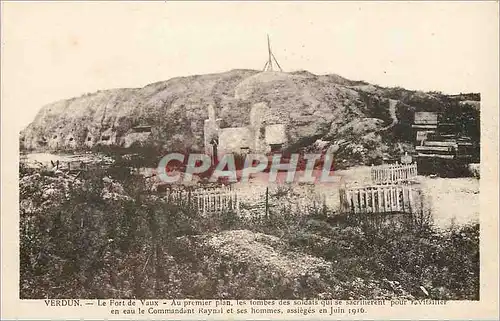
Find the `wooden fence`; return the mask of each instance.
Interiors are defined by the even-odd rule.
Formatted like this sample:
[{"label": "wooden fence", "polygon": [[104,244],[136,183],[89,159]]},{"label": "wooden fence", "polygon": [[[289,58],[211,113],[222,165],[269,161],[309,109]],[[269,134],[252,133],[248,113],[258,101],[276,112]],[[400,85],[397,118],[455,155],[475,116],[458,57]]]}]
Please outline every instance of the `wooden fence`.
[{"label": "wooden fence", "polygon": [[418,195],[417,190],[410,185],[377,185],[373,186],[348,188],[341,188],[339,191],[341,212],[350,214],[367,213],[414,213],[418,205]]},{"label": "wooden fence", "polygon": [[417,177],[417,167],[416,162],[412,164],[395,164],[375,166],[372,165],[371,172],[371,179],[374,184],[391,184],[404,181],[409,181]]},{"label": "wooden fence", "polygon": [[193,208],[199,213],[204,215],[208,214],[219,213],[232,210],[237,212],[239,211],[240,203],[238,195],[231,187],[219,187],[217,188],[176,189],[166,190],[166,196],[167,200],[176,204]]},{"label": "wooden fence", "polygon": [[294,213],[297,215],[305,215],[314,212],[322,212],[326,210],[325,205],[325,195],[321,194],[310,195],[309,197],[299,197],[295,198],[284,195],[279,195],[275,192],[270,191],[268,187],[253,193],[252,196],[244,194],[240,191],[236,191],[230,186],[217,187],[207,186],[208,187],[188,188],[179,188],[175,187],[162,191],[165,195],[167,201],[180,206],[192,209],[203,215],[222,213],[226,211],[233,211],[239,215],[246,217],[261,218],[273,215],[287,213]]},{"label": "wooden fence", "polygon": [[313,213],[318,214],[322,213],[326,215],[326,195],[322,193],[306,193],[299,195],[285,192],[272,188],[266,188],[254,194],[254,197],[248,198],[244,195],[240,196],[240,200],[243,205],[240,214],[244,216],[257,218],[287,215],[304,216],[309,215]]}]

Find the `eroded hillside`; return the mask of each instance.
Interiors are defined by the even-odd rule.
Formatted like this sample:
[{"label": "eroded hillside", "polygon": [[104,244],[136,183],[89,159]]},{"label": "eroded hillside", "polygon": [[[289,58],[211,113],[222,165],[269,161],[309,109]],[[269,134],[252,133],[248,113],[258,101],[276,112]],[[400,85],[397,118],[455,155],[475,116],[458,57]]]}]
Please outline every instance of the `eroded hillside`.
[{"label": "eroded hillside", "polygon": [[[174,78],[166,81],[151,84],[141,88],[104,90],[44,106],[33,121],[21,134],[21,148],[31,150],[74,150],[91,149],[101,145],[119,147],[148,146],[160,151],[203,151],[203,121],[208,118],[208,106],[213,105],[222,127],[244,126],[248,124],[250,109],[254,104],[265,103],[268,107],[266,123],[285,123],[290,150],[305,148],[314,149],[329,149],[339,158],[350,163],[367,163],[376,161],[386,155],[395,155],[410,147],[408,133],[413,111],[427,109],[438,110],[450,105],[449,97],[436,93],[432,94],[405,90],[400,88],[384,88],[358,81],[351,81],[336,75],[315,75],[305,71],[289,73],[246,70],[234,70],[223,73]],[[453,99],[466,101],[472,98],[468,96]]]}]

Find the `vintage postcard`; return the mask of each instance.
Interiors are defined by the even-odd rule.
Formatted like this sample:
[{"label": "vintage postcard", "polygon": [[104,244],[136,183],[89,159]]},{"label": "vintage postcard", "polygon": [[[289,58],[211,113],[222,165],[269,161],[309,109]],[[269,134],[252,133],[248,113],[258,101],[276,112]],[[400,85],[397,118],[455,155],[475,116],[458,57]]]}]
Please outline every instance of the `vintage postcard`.
[{"label": "vintage postcard", "polygon": [[470,319],[493,320],[498,318],[498,218],[499,3],[495,1],[453,2],[380,2],[376,1],[263,2],[1,1],[1,319],[114,319],[119,320],[174,319],[313,319],[324,320],[353,319]]}]

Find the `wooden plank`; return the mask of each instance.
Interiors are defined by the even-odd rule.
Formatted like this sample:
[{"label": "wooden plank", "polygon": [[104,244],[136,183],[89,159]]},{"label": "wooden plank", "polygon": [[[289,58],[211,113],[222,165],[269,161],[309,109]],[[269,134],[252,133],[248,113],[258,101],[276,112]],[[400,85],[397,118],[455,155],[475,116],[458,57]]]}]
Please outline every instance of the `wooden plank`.
[{"label": "wooden plank", "polygon": [[355,205],[356,205],[355,209],[355,213],[360,213],[361,211],[361,194],[359,189],[357,189],[356,196],[356,201]]},{"label": "wooden plank", "polygon": [[360,201],[361,211],[362,213],[366,213],[367,212],[366,203],[366,190],[364,189],[360,189]]},{"label": "wooden plank", "polygon": [[390,198],[389,202],[390,206],[390,212],[393,212],[393,204],[394,202],[393,197],[393,193],[392,186],[390,186],[388,190],[389,194],[389,198]]},{"label": "wooden plank", "polygon": [[401,200],[402,212],[405,213],[405,194],[406,188],[403,186],[401,190],[402,194],[401,195]]},{"label": "wooden plank", "polygon": [[382,206],[381,213],[383,213],[387,212],[387,197],[385,188],[382,187],[380,190],[381,194]]},{"label": "wooden plank", "polygon": [[357,205],[358,207],[357,198],[357,194],[356,190],[352,190],[354,191],[351,191],[351,212],[353,213],[357,213]]},{"label": "wooden plank", "polygon": [[362,213],[367,213],[366,200],[366,188],[365,190],[364,188],[360,190],[361,198],[360,197],[361,204],[362,208],[361,206]]},{"label": "wooden plank", "polygon": [[346,212],[347,214],[348,210],[346,210],[346,206],[348,209],[349,203],[349,199],[348,192],[345,188],[343,191],[345,203],[343,209],[345,214]]},{"label": "wooden plank", "polygon": [[415,146],[415,150],[418,151],[435,151],[450,152],[450,150],[448,146]]},{"label": "wooden plank", "polygon": [[371,212],[373,213],[377,212],[375,204],[375,190],[373,187],[371,190]]},{"label": "wooden plank", "polygon": [[410,213],[412,212],[415,207],[413,201],[413,196],[412,194],[413,192],[411,188],[409,188],[409,192],[408,195],[409,201]]},{"label": "wooden plank", "polygon": [[396,197],[397,211],[401,211],[400,200],[400,193],[401,189],[398,187],[396,187]]},{"label": "wooden plank", "polygon": [[351,191],[350,189],[348,198],[350,202],[349,204],[350,208],[350,213],[355,213],[355,193],[352,189]]},{"label": "wooden plank", "polygon": [[389,212],[393,211],[392,210],[392,199],[391,195],[390,186],[388,186],[386,190],[388,202],[388,207],[386,211]]},{"label": "wooden plank", "polygon": [[349,204],[348,203],[349,208],[349,212],[352,213],[354,213],[354,206],[353,195],[352,191],[349,190],[347,193],[347,197]]},{"label": "wooden plank", "polygon": [[344,189],[340,189],[339,191],[340,199],[340,208],[341,212],[345,212],[346,198],[345,191]]},{"label": "wooden plank", "polygon": [[407,201],[407,188],[403,188],[402,201],[403,213],[407,207],[406,205]]},{"label": "wooden plank", "polygon": [[437,146],[444,147],[442,146],[456,147],[457,145],[458,144],[454,141],[425,141],[424,146]]},{"label": "wooden plank", "polygon": [[384,188],[380,188],[381,195],[382,207],[380,212],[383,213],[387,212],[386,211],[387,203],[385,190]]},{"label": "wooden plank", "polygon": [[369,199],[370,197],[369,190],[367,187],[365,190],[364,188],[365,204],[365,211],[366,213],[370,213],[371,211],[369,204]]},{"label": "wooden plank", "polygon": [[383,207],[382,207],[383,205],[382,192],[380,187],[377,188],[378,198],[378,210],[379,212],[383,212]]},{"label": "wooden plank", "polygon": [[237,194],[235,193],[234,193],[236,201],[236,211],[239,212],[240,208],[239,198]]},{"label": "wooden plank", "polygon": [[454,159],[455,156],[453,155],[446,155],[430,154],[426,154],[420,153],[419,152],[418,157],[423,158],[433,158],[450,159]]},{"label": "wooden plank", "polygon": [[387,201],[387,203],[386,212],[390,212],[391,210],[391,202],[390,191],[390,187],[389,187],[384,190],[384,191],[386,195]]}]

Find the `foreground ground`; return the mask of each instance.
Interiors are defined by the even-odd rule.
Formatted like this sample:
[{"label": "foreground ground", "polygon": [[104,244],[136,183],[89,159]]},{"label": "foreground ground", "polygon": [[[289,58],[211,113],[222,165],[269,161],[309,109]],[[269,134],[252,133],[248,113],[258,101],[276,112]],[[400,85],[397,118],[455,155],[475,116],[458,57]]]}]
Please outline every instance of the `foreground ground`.
[{"label": "foreground ground", "polygon": [[274,212],[269,218],[242,218],[230,212],[204,218],[191,211],[168,202],[159,195],[145,194],[144,178],[127,175],[121,177],[105,171],[90,172],[77,178],[55,175],[51,172],[22,168],[20,180],[20,298],[109,298],[113,297],[132,298],[176,297],[181,298],[336,298],[340,299],[383,298],[479,299],[479,224],[467,224],[443,230],[434,228],[430,221],[402,220],[364,220],[335,222],[317,213],[298,213],[293,210]]}]

